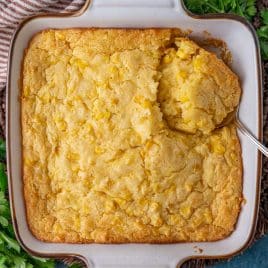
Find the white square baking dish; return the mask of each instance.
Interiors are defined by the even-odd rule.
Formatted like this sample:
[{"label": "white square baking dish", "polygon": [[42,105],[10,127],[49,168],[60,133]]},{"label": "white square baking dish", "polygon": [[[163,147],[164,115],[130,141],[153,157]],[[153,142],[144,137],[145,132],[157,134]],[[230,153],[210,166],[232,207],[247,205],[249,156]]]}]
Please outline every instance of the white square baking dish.
[{"label": "white square baking dish", "polygon": [[244,173],[243,178],[243,194],[246,201],[242,208],[236,228],[230,236],[220,241],[199,243],[153,244],[122,244],[118,245],[84,244],[61,244],[41,242],[34,237],[29,230],[26,219],[22,180],[20,105],[20,92],[19,81],[24,50],[32,36],[39,31],[49,28],[100,27],[139,28],[179,28],[183,30],[191,29],[193,37],[203,38],[205,30],[214,37],[225,41],[233,56],[232,68],[240,77],[243,90],[239,114],[240,118],[256,137],[262,139],[262,83],[260,57],[258,42],[252,26],[243,19],[233,15],[207,15],[202,17],[191,15],[185,11],[183,4],[178,0],[95,0],[91,2],[88,1],[82,11],[72,15],[60,16],[43,15],[34,17],[22,23],[14,36],[10,52],[7,100],[7,131],[9,190],[11,202],[13,221],[17,237],[23,247],[30,253],[34,255],[52,257],[77,256],[83,259],[89,267],[175,267],[189,258],[223,258],[236,254],[246,247],[250,241],[254,232],[257,218],[260,187],[261,157],[255,146],[244,136],[239,135],[241,141]]}]

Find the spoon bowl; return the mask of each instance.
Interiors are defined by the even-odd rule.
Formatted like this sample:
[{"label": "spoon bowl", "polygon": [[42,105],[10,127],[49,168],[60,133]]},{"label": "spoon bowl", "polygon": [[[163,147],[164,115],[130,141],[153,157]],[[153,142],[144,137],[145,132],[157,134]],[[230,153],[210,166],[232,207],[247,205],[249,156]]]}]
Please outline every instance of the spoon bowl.
[{"label": "spoon bowl", "polygon": [[267,158],[268,156],[268,148],[258,140],[246,126],[242,122],[239,118],[239,106],[237,106],[235,110],[229,113],[217,127],[218,128],[224,127],[225,126],[232,122],[233,122],[242,134],[249,138],[249,140],[255,144],[259,151],[261,151]]}]

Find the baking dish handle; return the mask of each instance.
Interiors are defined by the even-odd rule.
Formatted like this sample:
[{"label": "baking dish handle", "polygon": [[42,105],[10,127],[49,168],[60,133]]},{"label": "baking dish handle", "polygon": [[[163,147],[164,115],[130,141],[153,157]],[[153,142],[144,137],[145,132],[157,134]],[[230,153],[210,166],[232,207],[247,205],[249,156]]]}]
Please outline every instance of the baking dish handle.
[{"label": "baking dish handle", "polygon": [[[123,254],[122,253],[113,255],[113,257],[109,260],[105,260],[102,258],[97,258],[92,254],[87,254],[83,256],[85,261],[88,268],[177,268],[181,267],[184,262],[189,258],[189,253],[183,252],[177,253],[175,257],[168,256],[164,261],[157,253],[153,258],[150,251],[149,256],[145,250],[141,255],[141,251],[137,254],[134,253],[136,259],[130,258]],[[193,257],[195,256],[190,256]]]},{"label": "baking dish handle", "polygon": [[[184,7],[183,0],[134,0],[136,1],[130,0],[88,0],[87,10],[85,11],[84,15],[87,15],[87,13],[91,14],[93,10],[112,10],[115,12],[120,10],[118,9],[123,9],[136,8],[144,11],[146,9],[149,13],[149,8],[151,11],[155,10],[162,11],[167,10],[171,10],[175,11],[181,15],[183,15],[182,16],[186,14]],[[102,15],[104,14],[103,12]]]},{"label": "baking dish handle", "polygon": [[172,8],[179,7],[181,4],[181,0],[134,0],[136,1],[130,0],[92,0],[90,5],[97,7],[135,7],[148,8],[155,7],[168,8]]}]

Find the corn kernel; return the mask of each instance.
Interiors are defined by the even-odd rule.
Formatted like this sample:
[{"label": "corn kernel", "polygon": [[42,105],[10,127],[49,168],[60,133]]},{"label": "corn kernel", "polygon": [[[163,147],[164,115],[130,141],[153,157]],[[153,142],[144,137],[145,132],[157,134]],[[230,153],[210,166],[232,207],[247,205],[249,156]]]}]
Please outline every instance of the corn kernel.
[{"label": "corn kernel", "polygon": [[42,101],[46,104],[49,103],[50,99],[50,95],[49,92],[46,92],[40,97]]},{"label": "corn kernel", "polygon": [[211,224],[213,219],[212,216],[211,212],[209,210],[207,211],[203,214],[207,223],[210,224]]},{"label": "corn kernel", "polygon": [[115,202],[121,206],[125,205],[127,201],[121,198],[114,198]]},{"label": "corn kernel", "polygon": [[185,71],[181,70],[177,73],[176,77],[179,82],[181,79],[184,80],[188,77],[188,73]]},{"label": "corn kernel", "polygon": [[219,142],[221,141],[212,141],[212,151],[215,153],[220,154],[224,154],[225,152],[225,147]]},{"label": "corn kernel", "polygon": [[93,133],[93,129],[92,125],[88,123],[89,124],[85,124],[87,125],[85,126],[89,133]]},{"label": "corn kernel", "polygon": [[[126,213],[130,216],[134,216],[134,214],[132,208],[128,207],[127,206]],[[117,201],[117,203],[118,203],[118,202]]]},{"label": "corn kernel", "polygon": [[195,69],[200,69],[202,65],[202,62],[197,56],[193,62],[193,65]]},{"label": "corn kernel", "polygon": [[81,212],[85,214],[88,214],[90,212],[89,207],[88,205],[83,205],[82,208]]},{"label": "corn kernel", "polygon": [[231,153],[230,156],[231,158],[234,162],[237,161],[237,155],[235,153]]},{"label": "corn kernel", "polygon": [[173,185],[171,186],[164,191],[164,193],[168,195],[169,194],[171,194],[175,192],[176,188],[176,187],[177,186]]},{"label": "corn kernel", "polygon": [[34,162],[37,162],[35,161],[34,161],[28,157],[25,157],[24,159],[24,163],[28,166],[32,166]]},{"label": "corn kernel", "polygon": [[55,32],[55,37],[60,40],[63,40],[64,39],[64,35],[63,34],[59,32]]},{"label": "corn kernel", "polygon": [[105,212],[110,212],[114,210],[115,209],[115,205],[114,201],[110,200],[107,200],[105,204]]},{"label": "corn kernel", "polygon": [[58,124],[58,126],[61,131],[65,131],[67,127],[67,126],[66,122],[62,120],[62,122],[61,120]]},{"label": "corn kernel", "polygon": [[146,143],[145,148],[147,150],[149,150],[155,143],[151,140],[150,140]]},{"label": "corn kernel", "polygon": [[74,96],[73,99],[73,101],[82,102],[82,98],[79,96]]},{"label": "corn kernel", "polygon": [[63,230],[61,226],[57,221],[53,226],[53,229],[55,233],[58,233],[62,231]]},{"label": "corn kernel", "polygon": [[132,194],[127,190],[126,189],[123,193],[122,191],[122,197],[126,200],[130,200],[132,198]]},{"label": "corn kernel", "polygon": [[169,236],[170,234],[170,228],[167,227],[167,226],[163,226],[159,228],[159,229],[160,234],[162,234],[166,236]]},{"label": "corn kernel", "polygon": [[159,211],[160,210],[160,206],[157,202],[153,202],[150,206],[153,211]]},{"label": "corn kernel", "polygon": [[79,68],[80,70],[80,71],[85,69],[88,65],[87,62],[84,61],[78,58],[74,58],[72,57],[69,62],[70,62],[70,64]]},{"label": "corn kernel", "polygon": [[74,93],[75,89],[74,87],[68,87],[67,90],[67,95],[72,95],[70,94]]},{"label": "corn kernel", "polygon": [[218,154],[224,154],[225,152],[225,147],[220,144],[217,144],[217,145],[213,147],[214,152],[216,152]]},{"label": "corn kernel", "polygon": [[180,102],[185,103],[189,101],[189,97],[186,95],[181,95],[179,99]]},{"label": "corn kernel", "polygon": [[183,206],[180,208],[180,212],[183,217],[187,219],[188,218],[189,218],[192,212],[192,211],[191,207],[187,206]]},{"label": "corn kernel", "polygon": [[133,164],[136,160],[134,156],[135,155],[130,155],[130,156],[126,158],[126,164]]},{"label": "corn kernel", "polygon": [[71,169],[73,173],[78,174],[79,170],[79,167],[77,166],[72,166]]},{"label": "corn kernel", "polygon": [[201,128],[207,125],[207,120],[201,120],[197,122],[197,126]]},{"label": "corn kernel", "polygon": [[157,183],[153,183],[152,186],[153,191],[155,192],[159,192],[161,189],[159,184]]},{"label": "corn kernel", "polygon": [[116,66],[110,66],[109,71],[112,73],[117,73],[118,70]]},{"label": "corn kernel", "polygon": [[108,81],[100,81],[102,82],[97,81],[96,84],[96,86],[101,88],[104,89],[108,89],[109,88],[109,84]]},{"label": "corn kernel", "polygon": [[120,63],[119,53],[114,53],[111,57],[111,61],[116,64]]},{"label": "corn kernel", "polygon": [[79,229],[80,227],[80,218],[78,217],[77,216],[74,220],[74,227],[75,229]]},{"label": "corn kernel", "polygon": [[164,56],[163,59],[163,63],[168,64],[172,62],[172,57],[168,54]]},{"label": "corn kernel", "polygon": [[78,136],[79,129],[75,128],[77,129],[72,129],[71,131],[71,135],[76,136]]},{"label": "corn kernel", "polygon": [[185,52],[183,49],[179,49],[176,54],[179,58],[184,59],[190,58],[189,57],[190,55],[186,53]]},{"label": "corn kernel", "polygon": [[169,221],[171,225],[178,225],[181,221],[181,217],[179,215],[173,214],[169,216]]},{"label": "corn kernel", "polygon": [[148,204],[148,201],[145,199],[141,199],[140,201],[139,199],[139,204],[144,207],[145,206],[149,205]]},{"label": "corn kernel", "polygon": [[67,158],[71,161],[75,161],[79,160],[79,155],[75,153],[69,152],[67,154]]},{"label": "corn kernel", "polygon": [[64,131],[67,129],[67,124],[63,119],[58,116],[56,116],[54,120],[55,120],[55,123],[59,130]]},{"label": "corn kernel", "polygon": [[29,86],[25,86],[23,91],[23,95],[26,97],[30,95],[30,87]]},{"label": "corn kernel", "polygon": [[95,149],[95,153],[98,154],[102,154],[104,151],[104,149],[98,146],[96,146]]},{"label": "corn kernel", "polygon": [[201,225],[204,221],[202,217],[196,217],[198,218],[194,218],[192,222],[193,227],[195,227],[195,228]]},{"label": "corn kernel", "polygon": [[159,215],[153,215],[151,218],[151,224],[154,226],[161,226],[163,223],[163,221]]},{"label": "corn kernel", "polygon": [[188,192],[192,191],[193,187],[193,183],[187,182],[185,184],[185,188]]},{"label": "corn kernel", "polygon": [[105,112],[101,112],[95,115],[95,119],[97,120],[106,119],[110,119],[111,115],[111,113],[107,111]]},{"label": "corn kernel", "polygon": [[145,99],[141,105],[142,107],[147,109],[152,107],[151,102],[150,101]]},{"label": "corn kernel", "polygon": [[213,136],[211,137],[211,141],[212,151],[215,153],[220,154],[224,154],[225,152],[225,148],[221,143],[220,138],[217,136]]}]

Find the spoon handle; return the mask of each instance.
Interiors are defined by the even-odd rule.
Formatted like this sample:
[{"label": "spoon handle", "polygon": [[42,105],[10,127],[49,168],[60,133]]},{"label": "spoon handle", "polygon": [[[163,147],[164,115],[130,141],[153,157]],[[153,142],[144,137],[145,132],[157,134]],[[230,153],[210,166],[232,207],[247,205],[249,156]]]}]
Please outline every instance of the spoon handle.
[{"label": "spoon handle", "polygon": [[240,131],[252,141],[263,154],[267,157],[268,157],[268,148],[261,143],[244,125],[239,119],[236,119],[235,122],[236,125]]}]

